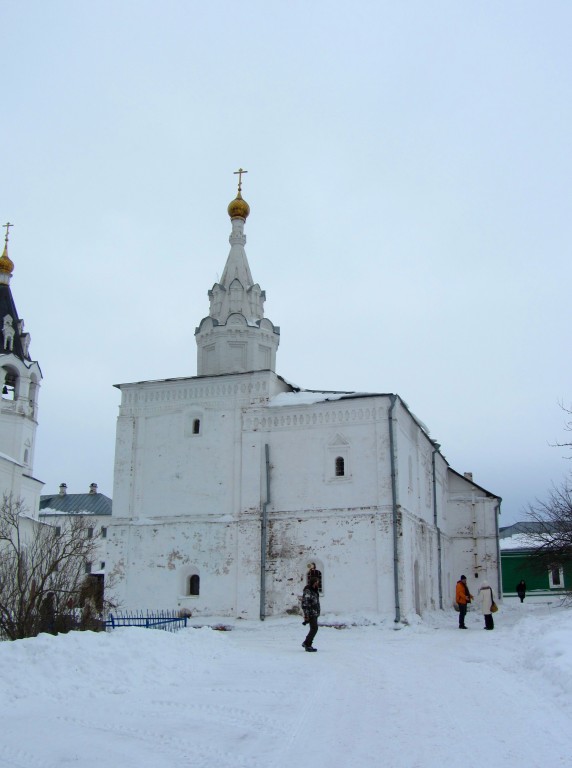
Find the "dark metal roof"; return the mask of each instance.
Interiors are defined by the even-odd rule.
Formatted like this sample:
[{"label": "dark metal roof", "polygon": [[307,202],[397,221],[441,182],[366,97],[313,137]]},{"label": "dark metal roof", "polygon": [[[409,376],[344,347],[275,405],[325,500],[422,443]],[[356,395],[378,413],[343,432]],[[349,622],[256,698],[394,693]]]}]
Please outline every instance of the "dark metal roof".
[{"label": "dark metal roof", "polygon": [[103,494],[99,493],[85,493],[83,494],[70,494],[42,495],[40,498],[40,515],[59,514],[112,515],[112,499]]},{"label": "dark metal roof", "polygon": [[510,525],[499,528],[499,538],[503,539],[511,537],[517,534],[521,534],[526,535],[542,533],[553,533],[556,529],[555,525],[548,521],[544,522],[536,521],[522,521]]},{"label": "dark metal roof", "polygon": [[[17,357],[24,361],[30,359],[24,355],[19,328],[20,319],[17,312],[9,284],[0,284],[0,319],[3,319],[7,315],[12,316],[14,331],[15,331],[12,342],[13,346],[12,352]],[[0,323],[0,350],[5,352],[6,346],[2,328],[2,323]]]}]

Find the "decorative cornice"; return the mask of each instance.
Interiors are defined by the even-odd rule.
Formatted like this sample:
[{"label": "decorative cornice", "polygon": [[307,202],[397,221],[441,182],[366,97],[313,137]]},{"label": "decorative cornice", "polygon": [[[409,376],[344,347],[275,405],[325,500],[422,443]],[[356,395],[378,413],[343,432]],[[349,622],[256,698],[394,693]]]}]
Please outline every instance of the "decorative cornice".
[{"label": "decorative cornice", "polygon": [[123,395],[120,410],[120,415],[138,415],[152,411],[156,413],[168,410],[175,410],[188,404],[196,404],[199,400],[208,401],[209,407],[219,401],[222,408],[231,396],[235,400],[248,399],[249,404],[253,397],[259,400],[267,401],[269,388],[268,381],[258,377],[255,381],[243,382],[233,381],[208,383],[201,381],[191,381],[175,383],[165,382],[159,382],[153,385],[145,384],[137,386],[124,385]]},{"label": "decorative cornice", "polygon": [[387,407],[344,407],[337,403],[316,403],[297,409],[269,408],[263,413],[259,407],[256,414],[246,413],[244,421],[244,430],[290,430],[303,427],[314,426],[334,426],[352,423],[363,423],[382,420],[387,420]]}]

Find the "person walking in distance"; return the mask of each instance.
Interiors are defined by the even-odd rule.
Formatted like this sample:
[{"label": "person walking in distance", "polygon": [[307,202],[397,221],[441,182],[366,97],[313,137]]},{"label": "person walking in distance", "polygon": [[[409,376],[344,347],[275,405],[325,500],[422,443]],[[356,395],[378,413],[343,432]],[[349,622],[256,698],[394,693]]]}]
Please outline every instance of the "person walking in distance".
[{"label": "person walking in distance", "polygon": [[460,579],[456,585],[456,601],[459,607],[459,629],[466,629],[465,618],[468,604],[472,601],[473,597],[468,589],[466,577],[465,575],[461,575]]},{"label": "person walking in distance", "polygon": [[516,589],[516,591],[520,600],[521,603],[523,603],[525,598],[526,592],[526,584],[524,580],[522,580],[517,584]]},{"label": "person walking in distance", "polygon": [[318,618],[320,614],[319,585],[319,579],[313,576],[303,590],[302,601],[302,609],[304,616],[304,622],[309,624],[310,629],[302,645],[307,652],[314,652],[318,650],[311,646],[318,630]]}]

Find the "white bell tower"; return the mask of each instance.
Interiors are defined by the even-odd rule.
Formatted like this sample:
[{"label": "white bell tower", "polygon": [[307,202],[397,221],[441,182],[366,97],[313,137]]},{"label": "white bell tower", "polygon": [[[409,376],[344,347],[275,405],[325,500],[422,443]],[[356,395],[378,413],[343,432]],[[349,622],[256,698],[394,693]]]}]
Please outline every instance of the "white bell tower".
[{"label": "white bell tower", "polygon": [[210,308],[209,315],[202,320],[195,331],[197,347],[197,376],[238,373],[260,370],[275,371],[276,353],[279,343],[279,328],[264,316],[265,293],[258,284],[254,284],[244,247],[246,242],[244,231],[245,222],[250,212],[250,207],[241,194],[243,169],[238,170],[239,180],[237,197],[227,206],[232,228],[229,240],[231,247],[221,280],[209,290]]},{"label": "white bell tower", "polygon": [[31,360],[29,353],[30,334],[24,331],[24,322],[18,315],[10,287],[14,264],[8,255],[9,230],[12,224],[6,224],[5,246],[0,262],[0,494],[12,494],[14,498],[22,498],[30,514],[36,514],[42,483],[33,478],[34,457],[36,441],[38,394],[42,375],[38,363]]}]

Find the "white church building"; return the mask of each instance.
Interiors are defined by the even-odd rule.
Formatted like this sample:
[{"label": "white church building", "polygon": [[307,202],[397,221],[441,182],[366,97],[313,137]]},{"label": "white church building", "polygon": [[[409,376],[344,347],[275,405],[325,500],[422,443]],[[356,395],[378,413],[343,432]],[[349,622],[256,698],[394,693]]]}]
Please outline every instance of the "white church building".
[{"label": "white church building", "polygon": [[373,612],[399,620],[452,604],[456,580],[465,573],[474,593],[485,578],[501,595],[498,526],[500,498],[451,468],[427,430],[398,394],[302,390],[275,372],[280,329],[264,316],[265,293],[253,279],[245,251],[245,224],[250,208],[242,197],[240,180],[237,195],[228,207],[231,224],[230,250],[221,279],[208,292],[211,307],[196,329],[197,376],[120,384],[121,402],[117,425],[112,517],[107,522],[105,572],[117,601],[126,609],[170,608],[202,616],[261,618],[299,611],[299,600],[311,563],[322,575],[322,609],[323,613]]}]

